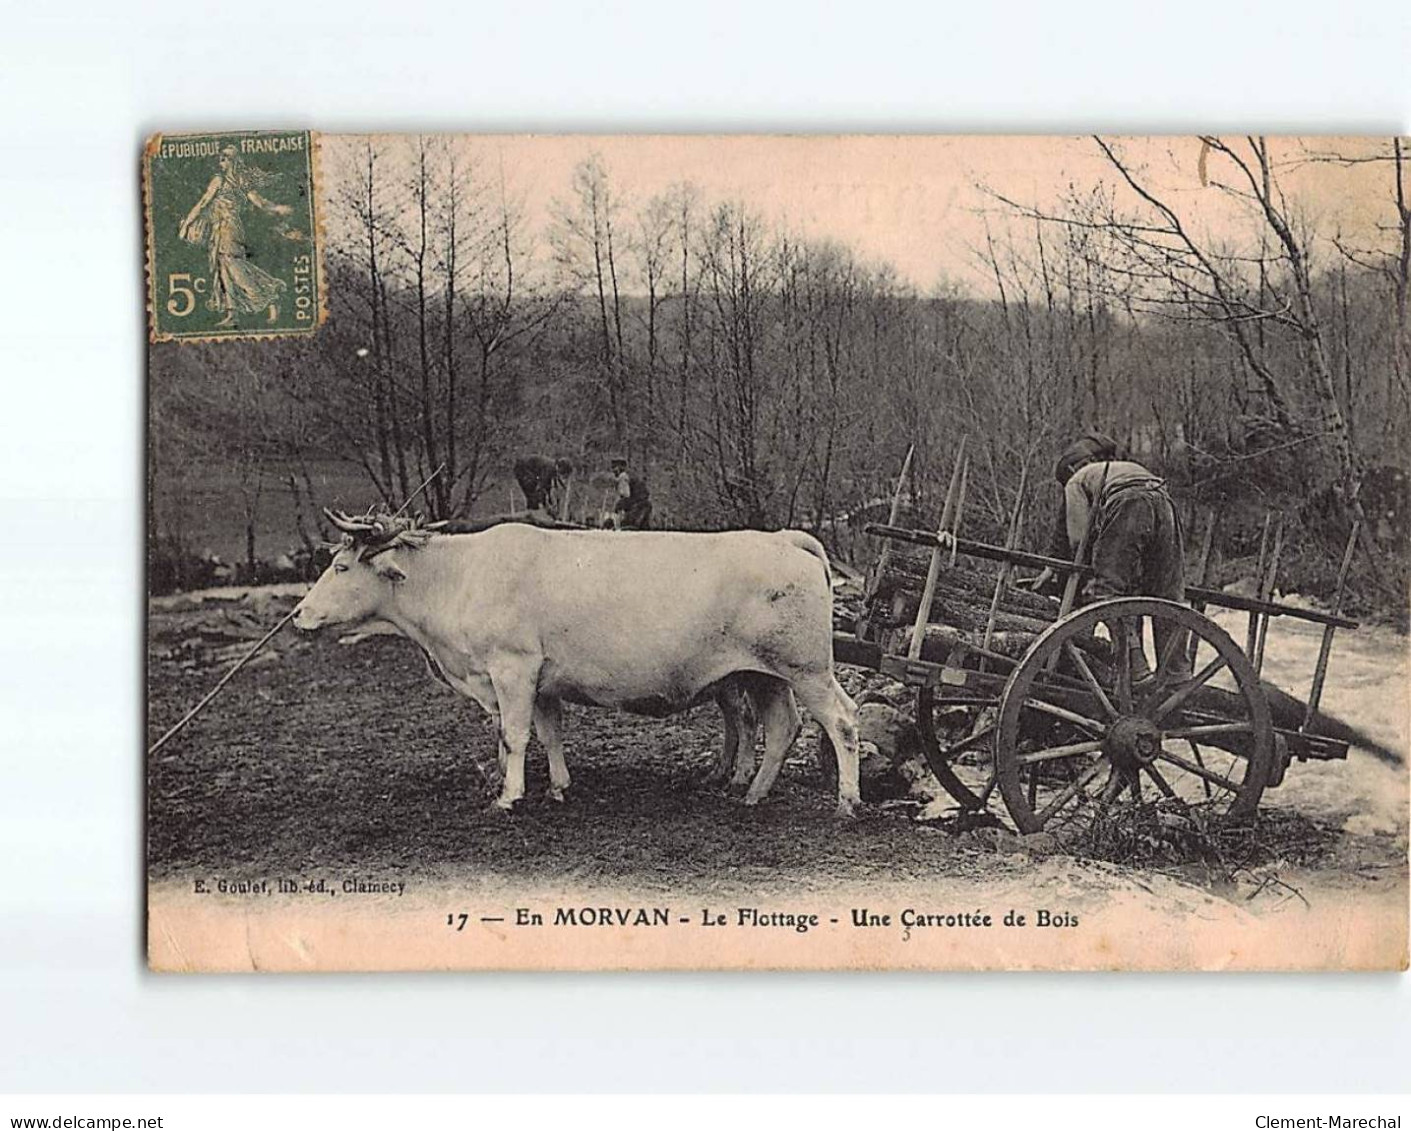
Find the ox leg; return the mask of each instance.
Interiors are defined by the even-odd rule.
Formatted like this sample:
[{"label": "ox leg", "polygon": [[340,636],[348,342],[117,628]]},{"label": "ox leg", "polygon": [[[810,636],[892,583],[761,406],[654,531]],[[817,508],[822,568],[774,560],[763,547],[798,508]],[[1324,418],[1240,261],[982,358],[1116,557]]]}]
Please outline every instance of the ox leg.
[{"label": "ox leg", "polygon": [[447,683],[460,693],[475,702],[486,712],[497,736],[497,761],[502,780],[506,770],[507,753],[501,734],[499,708],[492,681],[488,678],[477,676],[451,682],[445,676],[428,651],[425,656],[430,671],[440,682]]},{"label": "ox leg", "polygon": [[570,777],[563,754],[562,735],[562,705],[558,699],[550,697],[538,697],[534,709],[534,728],[547,753],[550,779],[549,795],[555,802],[562,802],[570,783]]},{"label": "ox leg", "polygon": [[724,746],[716,756],[705,780],[709,785],[722,785],[729,781],[733,785],[747,783],[753,767],[754,720],[749,701],[744,689],[736,679],[728,678],[720,684],[716,694],[716,702],[721,712],[724,724]]},{"label": "ox leg", "polygon": [[803,706],[828,735],[836,754],[838,770],[838,790],[837,817],[850,818],[860,803],[857,706],[830,673],[825,676],[796,680],[793,684],[794,690]]},{"label": "ox leg", "polygon": [[730,786],[732,790],[743,791],[750,783],[756,769],[755,740],[757,725],[760,720],[761,710],[756,708],[755,702],[745,688],[741,686],[735,704],[737,713],[735,723],[739,737]]},{"label": "ox leg", "polygon": [[500,796],[494,804],[500,810],[512,810],[515,804],[523,798],[525,790],[525,758],[535,713],[537,671],[525,672],[513,669],[490,672],[500,711],[500,734],[506,758],[505,776]]},{"label": "ox leg", "polygon": [[765,798],[778,776],[786,754],[798,733],[800,721],[794,698],[787,684],[775,679],[761,678],[753,684],[754,698],[764,725],[765,741],[764,757],[745,797],[745,805],[754,806]]},{"label": "ox leg", "polygon": [[739,756],[740,736],[740,729],[738,716],[729,692],[723,690],[716,695],[716,702],[722,714],[724,729],[724,741],[722,749],[716,753],[704,779],[707,785],[716,786],[724,784],[729,778]]},{"label": "ox leg", "polygon": [[497,737],[497,762],[502,780],[507,771],[508,759],[508,751],[503,736],[500,715],[497,709],[489,713],[491,722],[495,729]]}]

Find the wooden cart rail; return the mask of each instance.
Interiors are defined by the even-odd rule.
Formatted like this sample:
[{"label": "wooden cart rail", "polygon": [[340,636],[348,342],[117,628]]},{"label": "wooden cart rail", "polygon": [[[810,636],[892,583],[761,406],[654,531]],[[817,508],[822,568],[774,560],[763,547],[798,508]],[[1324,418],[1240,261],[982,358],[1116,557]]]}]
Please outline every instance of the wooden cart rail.
[{"label": "wooden cart rail", "polygon": [[1361,623],[1340,616],[1272,601],[1264,601],[1201,587],[1186,586],[1186,595],[1195,606],[1213,605],[1234,610],[1258,613],[1270,616],[1282,616],[1331,627],[1346,629],[1357,629]]},{"label": "wooden cart rail", "polygon": [[[878,643],[860,640],[848,633],[834,633],[833,641],[834,662],[880,672],[902,684],[929,690],[937,707],[1000,695],[1017,660],[992,654],[982,656],[998,670],[976,670],[972,665],[981,658],[984,650],[973,646],[961,646],[944,660],[917,659],[885,653]],[[1347,742],[1299,730],[1298,723],[1282,702],[1275,705],[1274,731],[1289,743],[1289,755],[1299,760],[1345,760],[1349,754]],[[1074,704],[1087,712],[1095,709],[1091,698],[1081,686],[1053,677],[1058,684],[1068,684],[1068,694],[1080,697]],[[1204,690],[1196,705],[1205,700],[1211,705],[1229,709],[1226,692],[1213,688]]]},{"label": "wooden cart rail", "polygon": [[[1195,605],[1209,605],[1270,616],[1284,616],[1312,623],[1339,628],[1357,629],[1359,622],[1328,613],[1270,601],[1264,601],[1197,586],[1187,586],[1187,598]],[[954,546],[960,554],[1002,563],[1033,568],[1048,568],[1058,572],[1090,577],[1094,572],[1090,566],[1078,565],[1071,561],[1034,553],[958,538]],[[866,533],[884,538],[929,547],[950,548],[949,538],[943,541],[934,532],[877,524],[869,524],[865,528]]]}]

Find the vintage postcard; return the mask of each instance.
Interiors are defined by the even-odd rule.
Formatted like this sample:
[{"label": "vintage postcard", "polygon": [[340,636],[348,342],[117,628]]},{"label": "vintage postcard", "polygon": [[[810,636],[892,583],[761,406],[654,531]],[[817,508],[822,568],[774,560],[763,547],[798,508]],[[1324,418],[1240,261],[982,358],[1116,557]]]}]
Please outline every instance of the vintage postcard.
[{"label": "vintage postcard", "polygon": [[495,969],[1403,970],[1407,967],[1411,358],[1411,214],[1406,143],[1374,137],[415,136],[255,131],[155,136],[141,152],[147,283],[147,911],[150,966],[168,972]]}]

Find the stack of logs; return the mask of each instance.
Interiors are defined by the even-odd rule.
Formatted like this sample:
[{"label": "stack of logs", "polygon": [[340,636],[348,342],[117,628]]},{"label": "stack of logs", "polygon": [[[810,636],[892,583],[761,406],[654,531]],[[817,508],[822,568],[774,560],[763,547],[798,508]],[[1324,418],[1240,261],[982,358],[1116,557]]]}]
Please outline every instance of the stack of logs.
[{"label": "stack of logs", "polygon": [[[943,560],[928,621],[927,644],[934,634],[938,641],[951,644],[960,641],[981,644],[988,620],[1000,566],[990,570],[977,568],[967,559],[958,559],[953,565]],[[909,628],[915,622],[930,562],[931,550],[893,544],[868,574],[867,601],[870,622],[878,628]],[[1057,600],[1010,586],[1005,588],[995,612],[991,649],[1002,654],[1019,656],[1040,632],[1048,628],[1058,616]]]}]

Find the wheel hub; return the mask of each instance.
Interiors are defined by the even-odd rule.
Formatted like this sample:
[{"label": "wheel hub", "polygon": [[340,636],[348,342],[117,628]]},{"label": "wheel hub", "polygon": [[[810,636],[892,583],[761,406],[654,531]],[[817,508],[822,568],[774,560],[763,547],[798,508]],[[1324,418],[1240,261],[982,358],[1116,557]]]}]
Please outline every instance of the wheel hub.
[{"label": "wheel hub", "polygon": [[1138,715],[1121,717],[1110,726],[1103,740],[1103,749],[1114,765],[1123,770],[1133,770],[1153,764],[1159,756],[1162,748],[1162,733],[1159,727],[1149,719]]}]

